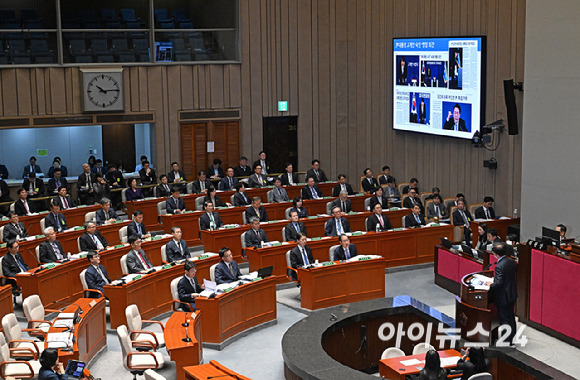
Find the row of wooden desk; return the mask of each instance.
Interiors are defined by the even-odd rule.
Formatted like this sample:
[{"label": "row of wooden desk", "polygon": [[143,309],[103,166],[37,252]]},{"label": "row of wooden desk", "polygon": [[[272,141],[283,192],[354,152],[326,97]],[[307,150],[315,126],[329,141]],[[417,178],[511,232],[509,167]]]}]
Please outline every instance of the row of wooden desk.
[{"label": "row of wooden desk", "polygon": [[[359,254],[380,255],[385,259],[384,266],[389,267],[424,263],[433,261],[433,246],[439,242],[441,236],[451,236],[454,227],[450,225],[431,226],[418,229],[404,229],[396,231],[377,232],[369,232],[365,234],[350,236],[351,243],[355,244]],[[286,275],[286,252],[295,246],[296,242],[285,242],[281,244],[265,248],[248,249],[247,253],[250,263],[250,271],[254,271],[267,266],[273,266],[273,274],[282,276]],[[307,245],[312,249],[313,257],[321,262],[329,261],[329,248],[339,244],[337,237],[326,237],[315,240],[310,240]]]},{"label": "row of wooden desk", "polygon": [[[64,210],[60,210],[65,217],[69,226],[82,226],[85,222],[85,214],[91,212],[96,211],[102,207],[98,205],[85,206],[84,205],[77,207]],[[44,234],[40,227],[40,220],[46,217],[49,211],[42,211],[44,212],[28,216],[20,216],[18,221],[23,222],[30,236]],[[3,218],[0,222],[0,227],[1,227],[9,223],[9,218]]]},{"label": "row of wooden desk", "polygon": [[[83,290],[79,275],[89,264],[87,259],[82,259],[72,260],[59,265],[51,269],[45,269],[38,272],[38,263],[29,271],[17,275],[17,282],[22,288],[22,295],[23,299],[33,294],[38,294],[46,308],[52,308],[59,303],[69,303],[82,296]],[[115,279],[122,276],[122,272],[120,264],[120,258],[129,252],[131,248],[127,243],[126,244],[101,252],[101,264],[104,265],[111,279]],[[143,242],[142,248],[148,253],[154,265],[162,265],[160,248],[170,240],[170,237],[166,237]],[[204,275],[209,276],[209,267],[206,272],[202,271]]]},{"label": "row of wooden desk", "polygon": [[[157,198],[149,198],[136,201],[124,202],[127,212],[130,216],[136,209],[142,211],[144,215],[144,223],[147,229],[151,229],[156,230],[162,227],[158,218],[157,205],[158,203],[167,199],[163,197]],[[250,199],[255,196],[259,196],[263,203],[267,203],[267,192],[274,187],[267,187],[265,188],[250,188],[245,191],[247,195]],[[198,197],[206,196],[205,192],[200,194],[187,194],[182,196],[185,202],[186,210],[196,210],[195,201]],[[326,182],[317,184],[325,196],[332,196],[332,189],[336,186],[337,182]],[[301,196],[301,191],[305,184],[294,186],[286,186],[285,188],[291,201],[295,196]],[[236,191],[219,191],[218,194],[223,203],[230,202],[230,198]],[[319,212],[326,212],[324,211],[316,211]]]}]

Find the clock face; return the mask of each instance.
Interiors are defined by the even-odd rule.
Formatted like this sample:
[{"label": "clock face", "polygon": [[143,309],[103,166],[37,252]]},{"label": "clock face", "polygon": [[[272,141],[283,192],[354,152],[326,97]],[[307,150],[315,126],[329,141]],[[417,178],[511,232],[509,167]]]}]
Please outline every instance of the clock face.
[{"label": "clock face", "polygon": [[121,94],[121,87],[118,81],[110,75],[106,74],[99,74],[90,78],[86,87],[86,95],[89,101],[97,107],[104,110],[113,107],[117,101],[119,101]]}]

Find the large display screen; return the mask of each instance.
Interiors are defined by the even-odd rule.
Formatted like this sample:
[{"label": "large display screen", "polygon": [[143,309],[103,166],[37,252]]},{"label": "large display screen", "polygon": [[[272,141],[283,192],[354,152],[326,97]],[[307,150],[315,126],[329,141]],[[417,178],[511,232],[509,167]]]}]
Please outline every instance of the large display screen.
[{"label": "large display screen", "polygon": [[453,38],[397,38],[393,40],[393,63],[394,67],[393,88],[393,129],[471,139],[483,123],[485,52],[485,37],[455,37]]}]

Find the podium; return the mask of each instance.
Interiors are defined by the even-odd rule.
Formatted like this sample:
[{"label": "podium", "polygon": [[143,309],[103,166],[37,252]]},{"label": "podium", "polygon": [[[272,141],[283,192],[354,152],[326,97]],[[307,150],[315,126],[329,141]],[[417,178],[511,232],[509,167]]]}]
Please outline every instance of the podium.
[{"label": "podium", "polygon": [[456,327],[460,328],[461,338],[467,341],[491,343],[492,339],[491,331],[497,326],[497,313],[495,305],[490,305],[490,298],[488,290],[476,290],[471,287],[469,283],[472,278],[475,274],[479,274],[490,277],[493,277],[494,272],[489,270],[466,274],[461,280],[460,298],[456,296]]}]

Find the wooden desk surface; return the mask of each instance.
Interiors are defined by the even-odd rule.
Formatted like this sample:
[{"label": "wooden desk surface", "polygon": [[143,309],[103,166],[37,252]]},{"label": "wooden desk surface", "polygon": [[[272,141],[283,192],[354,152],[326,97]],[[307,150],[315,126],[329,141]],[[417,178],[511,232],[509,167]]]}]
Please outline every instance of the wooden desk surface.
[{"label": "wooden desk surface", "polygon": [[[424,367],[424,363],[406,366],[400,362],[413,359],[424,361],[426,353],[422,354],[379,360],[379,372],[382,377],[394,380],[405,380],[406,376],[420,373],[420,368]],[[438,351],[441,358],[450,357],[461,357],[461,354],[455,350],[450,349],[448,350]],[[450,366],[441,366],[444,368],[453,368],[457,365],[452,365]]]},{"label": "wooden desk surface", "polygon": [[[61,362],[65,363],[72,359],[82,361],[89,363],[93,357],[100,349],[106,345],[106,321],[105,298],[98,299],[80,298],[71,305],[65,308],[62,312],[73,313],[77,310],[77,305],[82,310],[82,314],[79,314],[81,321],[75,325],[74,333],[75,339],[72,351],[64,351],[59,348],[59,358]],[[65,331],[65,328],[57,328],[51,327],[48,334]],[[47,347],[47,342],[44,346]]]},{"label": "wooden desk surface", "polygon": [[[187,366],[196,366],[203,362],[203,357],[201,329],[201,318],[199,310],[194,313],[184,312],[174,312],[170,317],[165,326],[164,335],[167,350],[171,358],[176,364],[176,378],[179,380],[185,379],[185,371],[182,369]],[[186,331],[188,336],[192,342],[184,342],[182,339],[186,337]],[[187,320],[190,326],[184,327],[182,325]]]},{"label": "wooden desk surface", "polygon": [[85,222],[85,214],[90,212],[94,212],[101,209],[101,205],[92,205],[88,206],[82,205],[77,207],[71,208],[65,210],[61,210],[61,213],[65,216],[67,223],[69,227],[76,226],[83,226]]},{"label": "wooden desk surface", "polygon": [[312,310],[353,302],[385,297],[385,259],[374,259],[341,263],[310,269],[298,268],[298,275],[301,285],[301,307]]},{"label": "wooden desk surface", "polygon": [[[426,227],[419,229],[405,229],[397,231],[389,231],[377,233],[371,232],[361,235],[350,237],[351,243],[355,244],[359,254],[375,254],[382,255],[385,259],[385,267],[391,267],[423,263],[433,261],[433,246],[439,242],[441,236],[450,236],[453,230],[453,226],[448,225],[444,226]],[[248,249],[247,254],[250,261],[250,272],[272,265],[274,275],[286,276],[286,252],[297,244],[293,242],[285,243],[281,245],[255,249]],[[337,237],[325,237],[318,240],[309,240],[308,245],[312,250],[314,258],[322,262],[329,261],[329,248],[339,244]]]},{"label": "wooden desk surface", "polygon": [[[11,285],[0,286],[0,315],[4,316],[5,315],[14,312],[13,304],[12,289]],[[0,327],[0,331],[2,331],[1,326]]]},{"label": "wooden desk surface", "polygon": [[[125,309],[129,304],[136,304],[143,319],[150,319],[165,312],[172,310],[172,302],[173,298],[170,291],[170,284],[173,279],[184,275],[183,264],[179,264],[167,269],[162,269],[150,274],[144,275],[139,279],[119,286],[107,285],[104,287],[105,293],[110,301],[110,326],[114,329],[123,324],[126,324]],[[219,262],[220,259],[218,255],[201,260],[197,257],[191,260],[196,263],[197,270],[196,277],[199,283],[203,283],[203,278],[210,279],[209,270],[210,266]],[[202,339],[206,340],[205,334]]]},{"label": "wooden desk surface", "polygon": [[221,380],[252,380],[227,368],[218,362],[213,360],[208,363],[196,366],[184,367],[183,370],[185,374],[185,379],[190,380],[205,380],[209,378],[218,378]]},{"label": "wooden desk surface", "polygon": [[276,296],[276,275],[256,282],[242,285],[227,293],[223,293],[212,299],[200,297],[196,299],[196,308],[202,311],[202,334],[204,342],[218,344],[235,335],[257,325],[276,319],[277,315]]}]

